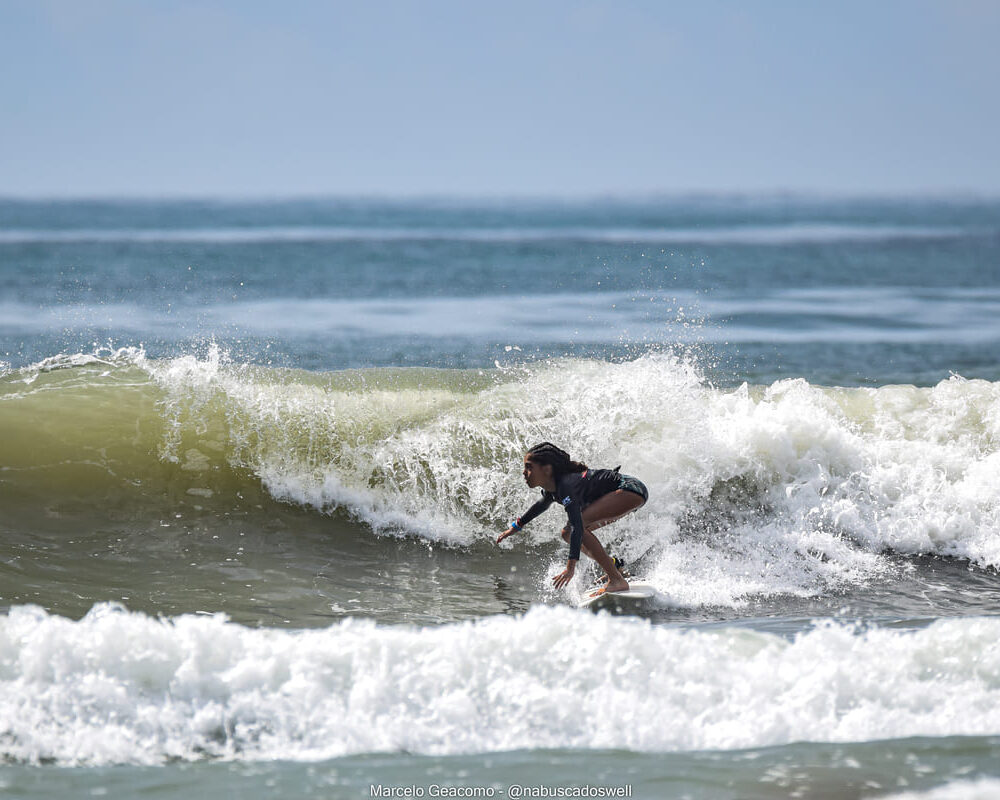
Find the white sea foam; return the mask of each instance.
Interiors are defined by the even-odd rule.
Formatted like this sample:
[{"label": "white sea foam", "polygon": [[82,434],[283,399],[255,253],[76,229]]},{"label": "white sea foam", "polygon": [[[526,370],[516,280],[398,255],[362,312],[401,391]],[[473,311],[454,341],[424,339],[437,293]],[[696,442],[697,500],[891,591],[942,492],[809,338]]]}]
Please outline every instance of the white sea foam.
[{"label": "white sea foam", "polygon": [[994,778],[981,778],[977,780],[957,780],[933,789],[921,791],[909,791],[885,796],[885,800],[994,800],[1000,796],[1000,779]]},{"label": "white sea foam", "polygon": [[[228,366],[217,356],[210,360],[186,358],[148,366],[168,394],[164,407],[171,424],[163,455],[174,459],[216,419],[218,442],[233,464],[254,472],[276,497],[326,511],[342,507],[381,533],[423,536],[431,541],[467,546],[492,540],[502,525],[534,500],[521,481],[519,465],[524,450],[539,439],[560,442],[592,466],[621,466],[648,484],[651,498],[643,509],[601,533],[629,560],[681,605],[738,605],[751,596],[781,593],[811,595],[870,580],[890,568],[884,553],[955,555],[982,565],[1000,566],[1000,384],[953,378],[934,387],[826,388],[795,379],[757,388],[718,389],[706,384],[693,367],[668,356],[648,356],[623,364],[574,360],[500,372],[470,388],[457,372],[421,377],[398,372],[394,383],[348,387]],[[552,510],[524,534],[534,544],[549,541],[566,520]]]},{"label": "white sea foam", "polygon": [[526,748],[619,749],[651,752],[762,747],[800,741],[863,741],[913,736],[990,735],[1000,732],[1000,619],[945,619],[916,632],[876,629],[861,632],[831,622],[790,640],[746,630],[686,631],[562,608],[536,607],[522,617],[498,617],[432,628],[385,627],[352,619],[323,630],[247,629],[218,617],[182,616],[167,621],[103,604],[77,622],[48,614],[36,607],[16,607],[0,620],[0,757],[32,763],[50,759],[62,764],[159,763],[169,759],[323,759],[352,753],[393,752],[444,754],[492,752]]}]

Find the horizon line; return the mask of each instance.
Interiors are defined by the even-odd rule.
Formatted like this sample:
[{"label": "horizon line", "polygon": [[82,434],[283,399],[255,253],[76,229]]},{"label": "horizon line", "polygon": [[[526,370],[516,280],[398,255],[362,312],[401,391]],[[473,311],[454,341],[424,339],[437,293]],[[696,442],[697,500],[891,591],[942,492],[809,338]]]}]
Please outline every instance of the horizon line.
[{"label": "horizon line", "polygon": [[102,192],[57,194],[0,192],[0,203],[118,203],[125,202],[146,203],[169,202],[270,203],[295,202],[364,202],[493,203],[502,202],[586,204],[591,203],[619,203],[694,200],[904,200],[929,200],[1000,201],[1000,189],[991,192],[980,189],[933,189],[911,190],[876,189],[771,189],[695,189],[624,191],[603,191],[568,193],[544,192],[446,192],[442,191],[272,192]]}]

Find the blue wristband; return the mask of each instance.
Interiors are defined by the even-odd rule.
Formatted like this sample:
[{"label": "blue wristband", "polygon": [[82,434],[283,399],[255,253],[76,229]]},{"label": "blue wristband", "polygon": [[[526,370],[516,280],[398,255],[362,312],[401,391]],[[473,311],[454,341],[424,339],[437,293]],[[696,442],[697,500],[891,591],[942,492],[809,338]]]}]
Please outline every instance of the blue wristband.
[{"label": "blue wristband", "polygon": [[520,530],[522,529],[518,521],[516,520],[510,523],[510,527],[515,530]]}]

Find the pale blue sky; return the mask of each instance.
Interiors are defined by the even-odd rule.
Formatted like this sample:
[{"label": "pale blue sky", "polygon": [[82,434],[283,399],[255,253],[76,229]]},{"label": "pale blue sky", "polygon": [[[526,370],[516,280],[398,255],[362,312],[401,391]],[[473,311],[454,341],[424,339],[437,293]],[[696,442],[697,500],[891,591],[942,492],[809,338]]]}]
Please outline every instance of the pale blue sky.
[{"label": "pale blue sky", "polygon": [[336,194],[582,195],[701,191],[950,192],[1000,194],[1000,0],[699,0],[688,2],[497,1],[325,2],[298,0],[0,0],[0,196],[189,195],[258,196]]}]

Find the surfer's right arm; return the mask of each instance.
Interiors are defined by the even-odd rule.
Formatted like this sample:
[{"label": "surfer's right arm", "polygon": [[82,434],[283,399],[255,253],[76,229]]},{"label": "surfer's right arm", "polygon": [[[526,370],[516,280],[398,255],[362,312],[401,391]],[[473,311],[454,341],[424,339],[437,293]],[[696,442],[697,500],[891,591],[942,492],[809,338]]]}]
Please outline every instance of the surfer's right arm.
[{"label": "surfer's right arm", "polygon": [[549,507],[554,499],[543,492],[542,498],[535,503],[520,517],[512,523],[507,530],[498,537],[497,542],[498,544],[517,531],[521,530],[523,527]]}]

